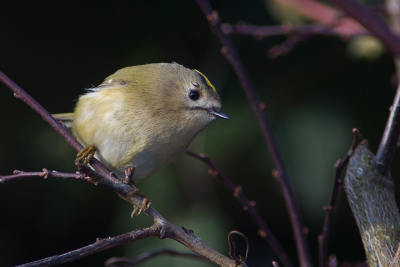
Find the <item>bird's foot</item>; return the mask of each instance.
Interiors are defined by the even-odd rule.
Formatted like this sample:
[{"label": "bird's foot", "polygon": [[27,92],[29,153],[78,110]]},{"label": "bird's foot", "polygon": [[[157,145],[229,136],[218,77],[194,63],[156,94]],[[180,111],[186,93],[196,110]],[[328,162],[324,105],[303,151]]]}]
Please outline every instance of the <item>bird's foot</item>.
[{"label": "bird's foot", "polygon": [[152,200],[147,197],[149,196],[144,195],[137,187],[134,183],[135,182],[131,182],[135,185],[136,191],[133,192],[129,195],[134,196],[139,196],[142,198],[142,202],[140,205],[140,206],[133,205],[134,209],[131,215],[132,218],[136,218],[142,212],[144,212],[151,206]]},{"label": "bird's foot", "polygon": [[77,155],[77,159],[79,160],[83,160],[83,164],[87,165],[94,156],[96,149],[97,148],[93,145],[91,145],[84,147]]}]

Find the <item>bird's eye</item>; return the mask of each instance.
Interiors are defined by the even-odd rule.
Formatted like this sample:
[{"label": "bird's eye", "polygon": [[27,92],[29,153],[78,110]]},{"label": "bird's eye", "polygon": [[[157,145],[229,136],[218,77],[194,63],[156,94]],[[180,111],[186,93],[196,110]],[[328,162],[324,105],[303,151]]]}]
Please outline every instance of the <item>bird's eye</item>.
[{"label": "bird's eye", "polygon": [[188,95],[190,99],[195,101],[198,100],[200,96],[198,92],[193,90],[192,89],[189,93],[189,95]]}]

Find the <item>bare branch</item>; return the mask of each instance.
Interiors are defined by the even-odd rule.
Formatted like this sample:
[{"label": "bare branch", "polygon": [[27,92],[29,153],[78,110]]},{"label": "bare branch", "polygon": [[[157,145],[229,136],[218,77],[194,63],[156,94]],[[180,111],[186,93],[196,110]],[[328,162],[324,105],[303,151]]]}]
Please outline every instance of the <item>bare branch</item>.
[{"label": "bare branch", "polygon": [[[193,251],[208,258],[212,262],[221,266],[233,266],[234,261],[222,255],[217,251],[207,246],[199,239],[182,231],[167,221],[164,217],[151,207],[144,212],[156,225],[161,227],[158,234],[158,238],[170,238],[184,245]],[[83,165],[78,163],[78,168],[89,176],[93,183],[104,186],[112,190],[125,200],[137,206],[141,206],[144,200],[137,192],[138,189],[131,183],[125,183],[119,179],[105,168],[104,165],[95,159],[91,159],[90,166]],[[83,148],[72,135],[61,123],[56,120],[37,102],[21,88],[0,71],[0,80],[13,91],[15,96],[26,103],[39,114],[78,151]],[[88,253],[93,247],[89,246],[84,248]],[[52,266],[51,262],[47,262],[45,266]],[[241,263],[241,266],[246,266],[246,263]],[[90,169],[92,165],[94,170]],[[94,253],[102,250],[96,250]]]},{"label": "bare branch", "polygon": [[153,251],[145,253],[144,253],[135,258],[136,259],[131,260],[128,258],[123,258],[117,257],[111,258],[106,261],[104,265],[107,267],[121,267],[134,266],[140,264],[157,256],[164,255],[174,256],[178,257],[194,259],[210,263],[208,259],[200,255],[186,252],[173,250],[169,249],[160,249],[158,250]]},{"label": "bare branch", "polygon": [[12,180],[18,180],[23,178],[34,177],[42,177],[45,179],[50,178],[48,177],[61,178],[66,180],[71,179],[82,180],[84,181],[91,182],[89,177],[84,176],[84,174],[78,172],[74,173],[66,173],[54,171],[50,171],[44,168],[42,172],[27,172],[16,170],[15,170],[13,175],[4,176],[0,175],[0,183],[5,183]]},{"label": "bare branch", "polygon": [[267,241],[284,266],[288,267],[292,267],[293,265],[284,249],[281,245],[278,240],[262,218],[257,209],[255,201],[249,201],[244,194],[241,186],[235,186],[231,180],[213,163],[209,156],[202,154],[198,154],[190,150],[186,150],[187,154],[206,163],[210,168],[208,172],[211,176],[221,181],[233,194],[243,206],[243,209],[248,212],[253,219],[259,227],[259,235]]},{"label": "bare branch", "polygon": [[377,152],[374,162],[375,165],[380,174],[385,175],[389,173],[391,163],[393,159],[400,133],[400,85],[399,85],[392,105],[390,109],[390,114]]},{"label": "bare branch", "polygon": [[[385,175],[389,172],[395,151],[396,150],[400,132],[400,112],[399,108],[400,94],[400,84],[399,84],[393,103],[390,109],[390,114],[381,141],[380,145],[376,154],[375,161],[376,167],[381,174]],[[400,4],[398,0],[389,0],[386,2],[387,12],[388,12],[391,26],[392,29],[395,33],[400,34],[400,21],[399,17],[400,13]],[[400,54],[394,56],[397,72],[397,83],[400,79]]]},{"label": "bare branch", "polygon": [[135,230],[131,232],[121,235],[114,237],[102,238],[98,238],[95,243],[81,248],[64,254],[50,257],[40,260],[21,265],[18,267],[30,267],[53,266],[68,262],[71,262],[88,256],[110,248],[130,242],[142,239],[147,237],[159,235],[159,230],[156,224],[152,226],[147,228]]},{"label": "bare branch", "polygon": [[350,34],[335,30],[335,27],[319,24],[313,25],[295,26],[288,24],[281,25],[275,26],[260,26],[252,25],[242,22],[235,25],[225,23],[221,25],[223,32],[227,34],[232,34],[251,35],[255,37],[253,38],[259,39],[272,36],[284,35],[291,34],[318,35],[323,35],[345,37],[357,35],[369,35],[370,33],[363,28]]},{"label": "bare branch", "polygon": [[380,175],[374,164],[374,154],[369,150],[367,141],[363,140],[356,148],[348,163],[343,185],[347,196],[348,201],[355,219],[364,245],[367,261],[369,266],[389,266],[397,251],[400,240],[400,216],[396,202],[394,191],[394,182],[390,174],[386,175]]},{"label": "bare branch", "polygon": [[351,17],[356,20],[368,30],[372,34],[379,38],[380,40],[393,54],[398,55],[400,54],[400,38],[391,32],[390,28],[382,18],[375,14],[370,10],[357,1],[351,0],[330,0],[342,9],[346,13]]},{"label": "bare branch", "polygon": [[278,148],[266,110],[266,105],[260,100],[253,84],[229,36],[224,33],[221,28],[221,23],[217,12],[214,11],[207,0],[195,0],[205,15],[210,25],[222,44],[221,52],[231,64],[243,87],[254,113],[255,113],[266,143],[276,168],[279,173],[280,177],[279,181],[288,210],[295,238],[301,267],[307,267],[312,266],[312,262],[306,233],[303,230],[304,226],[298,203],[296,200],[283,160]]},{"label": "bare branch", "polygon": [[319,266],[322,267],[330,266],[328,258],[328,247],[331,227],[332,225],[334,212],[338,194],[340,189],[342,189],[343,183],[340,178],[344,168],[348,163],[351,156],[358,145],[362,141],[362,137],[358,129],[353,129],[354,137],[353,142],[350,148],[345,157],[341,160],[339,159],[335,165],[335,175],[334,184],[329,205],[323,209],[326,211],[324,224],[323,229],[321,234],[318,238],[319,246]]},{"label": "bare branch", "polygon": [[289,36],[288,36],[286,40],[282,43],[274,46],[267,52],[267,56],[272,59],[276,58],[280,56],[283,56],[287,54],[297,45],[302,42],[311,38],[311,35],[301,34],[293,34]]}]

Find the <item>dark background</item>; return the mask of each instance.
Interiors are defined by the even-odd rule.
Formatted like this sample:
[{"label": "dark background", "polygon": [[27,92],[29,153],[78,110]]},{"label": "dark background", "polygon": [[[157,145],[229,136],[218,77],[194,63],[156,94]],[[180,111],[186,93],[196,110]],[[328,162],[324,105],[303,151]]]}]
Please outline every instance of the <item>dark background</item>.
[{"label": "dark background", "polygon": [[[231,67],[220,53],[220,44],[210,29],[204,16],[194,1],[24,1],[2,0],[0,4],[0,69],[52,113],[71,112],[79,95],[122,67],[157,62],[176,62],[203,72],[216,87],[222,97],[223,111],[231,117],[231,121],[216,121],[197,137],[191,146],[194,151],[208,153],[217,165],[237,184],[241,184],[247,197],[256,201],[259,211],[296,264],[297,259],[294,241],[281,191],[271,174],[273,167],[260,131],[240,84]],[[349,43],[334,37],[316,36],[298,45],[286,56],[271,60],[266,55],[270,48],[284,41],[286,37],[276,37],[257,40],[248,36],[231,36],[267,110],[302,210],[305,223],[309,228],[309,239],[315,264],[317,260],[317,235],[321,232],[324,215],[322,207],[327,205],[333,183],[334,163],[345,155],[352,141],[352,128],[357,127],[369,141],[372,152],[377,150],[396,88],[391,83],[394,72],[394,65],[390,54],[386,52],[375,58],[365,57],[357,58],[349,51]],[[133,220],[129,217],[133,207],[109,190],[79,181],[53,179],[29,178],[0,185],[0,266],[16,265],[69,251],[93,243],[97,237],[113,236],[152,224],[144,214]],[[184,226],[190,229],[207,244],[227,255],[227,234],[235,228],[250,238],[249,266],[267,266],[276,259],[267,243],[257,235],[257,227],[230,192],[219,182],[208,176],[206,165],[184,155],[177,162],[138,185],[153,201],[153,206],[178,227]],[[74,172],[75,151],[27,105],[16,99],[7,87],[0,83],[0,175],[12,174],[13,170],[39,171],[43,168],[65,172]],[[340,192],[329,251],[337,255],[339,262],[354,262],[364,260],[365,256],[359,234],[344,194]],[[281,23],[272,19],[271,12],[262,1],[239,1],[215,0],[210,3],[218,11],[223,22],[234,23],[241,21],[258,25],[272,25]],[[163,247],[186,249],[181,245],[172,241],[150,238],[108,250],[64,266],[102,266],[105,260],[113,256],[136,257],[141,253]],[[204,266],[189,260],[162,256],[142,266]],[[399,176],[399,157],[395,157],[392,169],[394,180]]]}]

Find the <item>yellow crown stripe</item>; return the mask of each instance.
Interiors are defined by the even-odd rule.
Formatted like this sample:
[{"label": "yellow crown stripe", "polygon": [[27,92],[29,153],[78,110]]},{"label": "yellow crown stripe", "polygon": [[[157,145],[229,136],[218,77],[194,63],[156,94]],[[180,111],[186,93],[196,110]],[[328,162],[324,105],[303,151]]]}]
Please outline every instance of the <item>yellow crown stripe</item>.
[{"label": "yellow crown stripe", "polygon": [[214,92],[216,92],[216,89],[215,88],[211,83],[206,76],[199,71],[195,69],[193,69],[194,71],[198,73],[202,76],[203,76],[206,81],[207,85],[211,87]]}]

